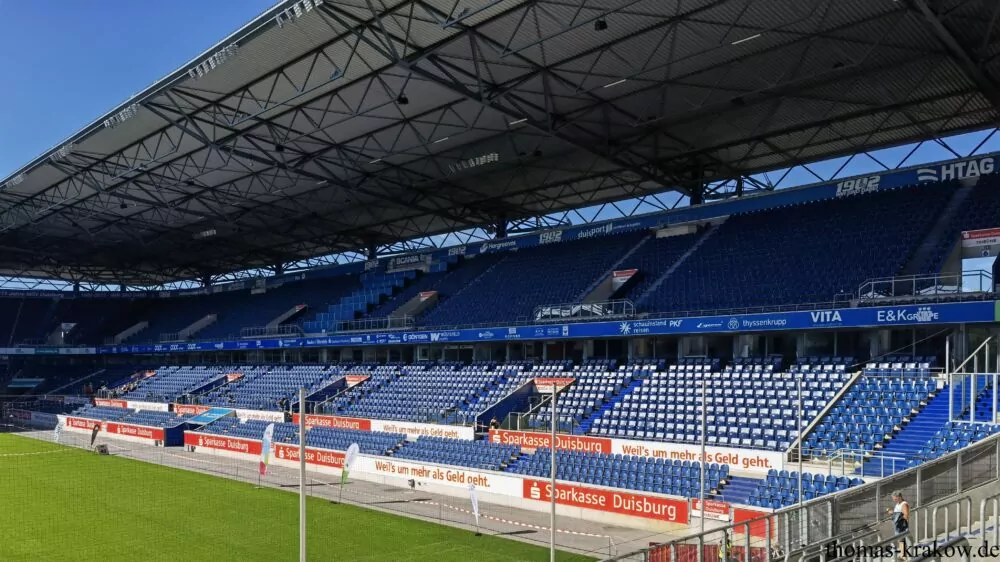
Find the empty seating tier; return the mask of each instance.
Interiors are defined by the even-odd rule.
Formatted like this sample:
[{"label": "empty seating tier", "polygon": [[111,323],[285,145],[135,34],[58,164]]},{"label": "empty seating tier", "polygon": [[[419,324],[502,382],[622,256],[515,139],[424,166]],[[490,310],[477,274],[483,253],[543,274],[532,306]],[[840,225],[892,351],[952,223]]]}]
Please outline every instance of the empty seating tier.
[{"label": "empty seating tier", "polygon": [[[673,461],[667,459],[568,451],[556,451],[557,479],[625,489],[691,497],[700,496],[701,468],[699,462]],[[548,477],[551,473],[551,449],[539,448],[531,455],[518,461],[511,471],[521,474],[538,477]],[[729,475],[729,466],[712,463],[706,467],[706,493],[710,494],[719,488]]]}]

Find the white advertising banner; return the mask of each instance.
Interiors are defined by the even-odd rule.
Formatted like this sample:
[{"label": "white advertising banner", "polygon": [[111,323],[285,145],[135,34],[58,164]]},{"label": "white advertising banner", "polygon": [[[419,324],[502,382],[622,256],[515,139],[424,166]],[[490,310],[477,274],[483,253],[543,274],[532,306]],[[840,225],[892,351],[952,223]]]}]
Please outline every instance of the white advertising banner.
[{"label": "white advertising banner", "polygon": [[134,401],[127,401],[127,408],[138,410],[167,412],[169,410],[169,404],[165,403]]},{"label": "white advertising banner", "polygon": [[456,426],[410,422],[402,422],[378,420],[371,420],[371,431],[393,433],[402,433],[412,438],[427,437],[435,437],[468,440],[473,440],[475,436],[474,428],[470,426]]},{"label": "white advertising banner", "polygon": [[[628,440],[624,439],[557,434],[557,449],[566,450],[610,454],[618,454],[667,459],[674,461],[699,461],[701,456],[701,448],[699,444],[686,444]],[[707,462],[730,465],[732,470],[762,474],[766,474],[768,470],[784,468],[784,452],[733,448],[706,447]],[[518,446],[526,450],[551,447],[551,435],[547,433],[503,430],[490,430],[489,439],[494,443]]]}]

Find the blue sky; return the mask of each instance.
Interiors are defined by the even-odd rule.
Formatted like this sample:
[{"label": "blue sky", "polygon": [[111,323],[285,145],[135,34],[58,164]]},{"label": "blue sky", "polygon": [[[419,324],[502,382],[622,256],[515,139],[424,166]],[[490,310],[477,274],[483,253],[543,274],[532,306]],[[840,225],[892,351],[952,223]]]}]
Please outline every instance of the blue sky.
[{"label": "blue sky", "polygon": [[[223,38],[275,4],[277,0],[173,0],[165,2],[113,0],[0,0],[5,25],[0,37],[0,138],[0,180],[142,90],[219,42]],[[760,180],[767,178],[781,188],[818,182],[830,179],[884,171],[883,166],[891,168],[953,158],[957,156],[936,143],[928,143],[911,154],[911,146],[884,149],[873,153],[877,161],[864,155],[838,158],[802,167],[756,175]],[[675,194],[663,194],[654,202],[636,200],[621,202],[616,207],[602,205],[576,210],[568,218],[574,223],[617,218],[622,215],[655,212],[686,201]],[[976,153],[1000,150],[1000,134],[987,137],[988,131],[947,139],[962,156],[985,140]],[[466,243],[456,237],[434,237],[439,245]]]},{"label": "blue sky", "polygon": [[276,3],[272,0],[171,0],[167,1],[83,0],[0,0],[0,11],[4,16],[3,30],[0,36],[0,135],[0,179],[5,177],[155,81],[181,66]]}]

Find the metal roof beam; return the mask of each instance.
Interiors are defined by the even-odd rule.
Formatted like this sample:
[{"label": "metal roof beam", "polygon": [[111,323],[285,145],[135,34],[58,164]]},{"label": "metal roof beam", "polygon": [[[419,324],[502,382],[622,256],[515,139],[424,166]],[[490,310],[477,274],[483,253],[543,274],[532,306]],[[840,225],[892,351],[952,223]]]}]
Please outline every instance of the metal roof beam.
[{"label": "metal roof beam", "polygon": [[937,38],[956,62],[968,79],[975,84],[994,107],[1000,112],[1000,89],[987,75],[984,71],[973,59],[969,52],[960,44],[956,38],[945,26],[938,15],[931,9],[926,0],[910,0],[911,5],[915,7],[922,15]]}]

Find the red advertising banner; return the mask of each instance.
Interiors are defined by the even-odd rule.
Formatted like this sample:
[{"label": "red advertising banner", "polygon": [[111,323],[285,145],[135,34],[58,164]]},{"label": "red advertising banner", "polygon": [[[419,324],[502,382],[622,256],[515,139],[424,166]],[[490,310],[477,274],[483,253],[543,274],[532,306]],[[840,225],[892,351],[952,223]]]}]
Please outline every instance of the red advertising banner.
[{"label": "red advertising banner", "polygon": [[[309,464],[334,468],[342,468],[344,464],[345,454],[341,452],[333,451],[313,449],[306,447],[306,462]],[[299,459],[299,446],[277,443],[274,446],[274,456],[279,459],[297,462]]]},{"label": "red advertising banner", "polygon": [[345,377],[346,381],[347,388],[350,388],[368,380],[370,377],[367,375],[348,375]]},{"label": "red advertising banner", "polygon": [[242,453],[252,455],[260,455],[262,450],[262,445],[260,441],[251,440],[215,435],[192,432],[185,432],[184,441],[185,446],[214,449],[238,453]]},{"label": "red advertising banner", "polygon": [[1000,242],[1000,228],[985,229],[970,231],[964,231],[962,234],[963,245],[966,246],[992,245]]},{"label": "red advertising banner", "polygon": [[617,290],[632,278],[639,271],[636,269],[629,269],[627,270],[622,270],[614,271],[612,277],[612,289]]},{"label": "red advertising banner", "polygon": [[128,404],[126,400],[104,399],[100,399],[94,398],[94,406],[110,407],[123,408],[127,408]]},{"label": "red advertising banner", "polygon": [[559,392],[575,382],[576,378],[566,377],[544,377],[540,378],[535,378],[534,382],[539,391],[551,393],[552,389],[551,388],[554,384],[556,387],[556,391]]},{"label": "red advertising banner", "polygon": [[165,431],[161,428],[157,428],[112,422],[106,422],[106,433],[141,438],[158,441],[163,441],[165,438]]},{"label": "red advertising banner", "polygon": [[70,417],[66,417],[66,426],[72,428],[91,430],[93,429],[94,425],[101,425],[100,421],[83,418]]},{"label": "red advertising banner", "polygon": [[[617,514],[658,520],[668,522],[685,524],[689,522],[688,502],[681,500],[615,490],[592,488],[566,483],[558,483],[556,489],[556,503],[559,504]],[[552,482],[523,479],[523,498],[549,502],[552,496]]]},{"label": "red advertising banner", "polygon": [[[316,415],[306,415],[306,427],[321,427],[341,429],[350,429],[362,431],[372,431],[371,420],[358,418],[353,418],[336,416]],[[299,423],[298,414],[293,414],[293,423]]]},{"label": "red advertising banner", "polygon": [[[492,429],[489,432],[489,442],[506,445],[516,445],[525,450],[531,450],[539,448],[552,448],[551,434],[536,432],[529,432]],[[556,449],[563,450],[610,454],[613,450],[611,439],[572,435],[557,434]]]},{"label": "red advertising banner", "polygon": [[189,414],[190,415],[199,415],[211,409],[210,406],[180,404],[179,404],[174,404],[174,413],[181,415]]},{"label": "red advertising banner", "polygon": [[[772,538],[778,537],[775,526],[776,522],[774,518],[770,518],[770,525],[765,517],[768,513],[746,509],[734,508],[733,513],[733,523],[738,524],[757,519],[760,520],[749,524],[750,536],[760,538],[766,538],[768,526],[770,527]],[[737,525],[735,533],[743,533],[743,529]]]}]

